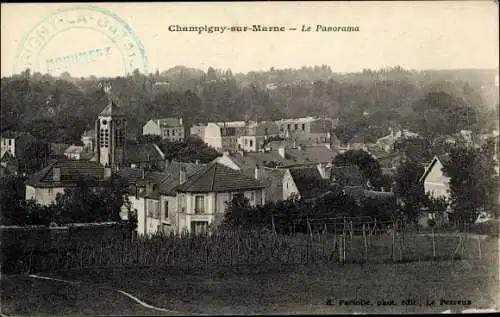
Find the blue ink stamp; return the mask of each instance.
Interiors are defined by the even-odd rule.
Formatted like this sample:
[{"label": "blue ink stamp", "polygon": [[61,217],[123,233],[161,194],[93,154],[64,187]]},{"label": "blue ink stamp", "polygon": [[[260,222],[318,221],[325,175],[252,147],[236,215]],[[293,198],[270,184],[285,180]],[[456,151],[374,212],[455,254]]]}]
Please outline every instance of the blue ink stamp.
[{"label": "blue ink stamp", "polygon": [[125,76],[137,69],[144,74],[148,74],[148,61],[144,47],[138,37],[129,25],[113,13],[105,9],[88,5],[59,9],[39,22],[26,34],[17,51],[13,72],[18,73],[28,69],[32,72],[48,73],[54,75],[59,75],[64,72],[68,72],[72,75],[81,76],[93,75],[98,76]]}]

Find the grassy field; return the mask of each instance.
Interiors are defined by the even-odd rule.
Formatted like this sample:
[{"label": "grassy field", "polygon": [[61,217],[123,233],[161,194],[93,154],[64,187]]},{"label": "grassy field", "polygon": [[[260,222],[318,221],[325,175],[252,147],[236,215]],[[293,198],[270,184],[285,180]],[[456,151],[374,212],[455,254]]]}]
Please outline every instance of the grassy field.
[{"label": "grassy field", "polygon": [[[442,312],[450,309],[458,312],[468,308],[483,308],[500,307],[498,296],[498,238],[488,238],[481,243],[482,254],[480,260],[476,250],[468,246],[462,260],[425,261],[401,263],[371,263],[361,264],[317,263],[306,265],[287,265],[277,264],[223,267],[209,266],[204,268],[182,269],[178,266],[119,269],[76,269],[42,274],[49,276],[80,282],[74,286],[54,281],[37,280],[21,275],[2,276],[1,285],[2,312],[8,315],[171,315],[174,313],[159,312],[141,306],[115,290],[125,291],[152,305],[185,314],[291,314],[298,313],[321,314],[350,313],[413,313]],[[370,305],[340,305],[342,300],[348,301],[355,299],[370,301]],[[400,300],[413,299],[416,305],[400,305]],[[470,301],[470,305],[452,305],[450,301]],[[389,303],[392,299],[396,305],[376,305],[383,300]],[[428,299],[435,301],[433,305],[426,305]],[[444,299],[449,303],[440,303]]]}]

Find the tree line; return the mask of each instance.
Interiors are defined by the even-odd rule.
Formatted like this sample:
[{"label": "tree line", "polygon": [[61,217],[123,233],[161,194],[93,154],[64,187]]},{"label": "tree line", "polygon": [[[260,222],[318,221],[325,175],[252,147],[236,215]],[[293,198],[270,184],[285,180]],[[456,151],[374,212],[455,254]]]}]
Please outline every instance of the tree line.
[{"label": "tree line", "polygon": [[491,105],[498,102],[498,98],[492,98],[484,91],[491,88],[486,79],[491,74],[480,70],[464,75],[458,70],[450,76],[448,71],[428,73],[395,68],[347,74],[335,74],[330,67],[324,65],[299,69],[272,69],[262,72],[250,72],[246,74],[234,74],[229,70],[218,70],[210,67],[207,71],[178,66],[161,73],[142,74],[137,70],[125,77],[107,78],[75,78],[66,73],[58,77],[27,71],[1,79],[1,130],[29,131],[42,140],[60,143],[79,143],[81,134],[87,129],[93,129],[96,117],[105,106],[107,101],[99,85],[103,81],[109,82],[123,109],[129,117],[129,132],[139,135],[143,126],[150,118],[171,116],[183,117],[187,128],[196,122],[236,120],[275,120],[286,117],[315,116],[328,116],[341,119],[339,128],[335,131],[342,141],[347,141],[357,133],[362,133],[367,137],[387,134],[386,126],[402,124],[417,132],[448,134],[464,128],[478,129],[490,127],[496,110]]}]

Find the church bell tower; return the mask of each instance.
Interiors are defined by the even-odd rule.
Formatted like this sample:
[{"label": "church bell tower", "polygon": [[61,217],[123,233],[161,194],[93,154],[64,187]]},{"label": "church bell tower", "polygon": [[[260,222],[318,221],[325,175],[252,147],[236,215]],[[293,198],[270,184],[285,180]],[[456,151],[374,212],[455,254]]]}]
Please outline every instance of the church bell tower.
[{"label": "church bell tower", "polygon": [[111,92],[111,87],[108,85],[104,85],[104,90],[108,98],[108,104],[98,116],[95,126],[96,132],[96,142],[97,160],[101,165],[111,167],[112,171],[116,171],[119,167],[124,165],[125,161],[125,147],[126,121],[126,117]]}]

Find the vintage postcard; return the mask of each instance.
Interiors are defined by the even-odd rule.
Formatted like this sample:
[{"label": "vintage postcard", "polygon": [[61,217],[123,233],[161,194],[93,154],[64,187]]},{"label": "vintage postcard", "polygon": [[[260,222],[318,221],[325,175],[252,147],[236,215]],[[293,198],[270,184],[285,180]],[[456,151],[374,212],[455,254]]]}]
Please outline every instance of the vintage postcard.
[{"label": "vintage postcard", "polygon": [[192,315],[491,313],[500,311],[499,226],[500,222],[499,121],[499,30],[498,1],[337,1],[333,2],[1,3],[0,306],[1,316]]}]

